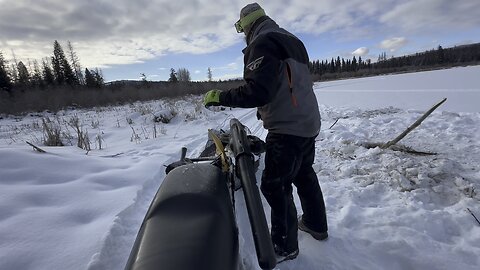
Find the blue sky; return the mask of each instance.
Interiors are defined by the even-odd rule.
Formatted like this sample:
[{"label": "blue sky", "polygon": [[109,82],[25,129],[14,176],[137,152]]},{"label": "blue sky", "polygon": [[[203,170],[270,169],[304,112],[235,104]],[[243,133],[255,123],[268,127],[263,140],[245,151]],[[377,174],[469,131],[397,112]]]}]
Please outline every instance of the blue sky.
[{"label": "blue sky", "polygon": [[[126,79],[139,79],[142,72],[151,80],[167,80],[171,68],[188,68],[193,80],[206,80],[208,66],[212,69],[213,79],[228,79],[242,76],[243,58],[241,51],[244,47],[243,35],[236,32],[232,24],[238,19],[239,9],[252,1],[228,0],[178,0],[174,1],[158,0],[119,0],[115,1],[99,0],[78,1],[64,0],[0,0],[0,49],[11,62],[14,53],[18,61],[26,62],[52,55],[53,40],[57,40],[66,47],[66,41],[71,41],[84,68],[101,67],[107,81]],[[439,45],[447,47],[463,44],[480,42],[480,0],[378,0],[374,1],[356,0],[304,0],[300,1],[278,0],[274,1],[257,1],[279,25],[300,37],[304,42],[311,59],[330,59],[337,56],[350,58],[354,55],[375,61],[380,53],[385,52],[390,56],[398,56],[435,48]]]}]

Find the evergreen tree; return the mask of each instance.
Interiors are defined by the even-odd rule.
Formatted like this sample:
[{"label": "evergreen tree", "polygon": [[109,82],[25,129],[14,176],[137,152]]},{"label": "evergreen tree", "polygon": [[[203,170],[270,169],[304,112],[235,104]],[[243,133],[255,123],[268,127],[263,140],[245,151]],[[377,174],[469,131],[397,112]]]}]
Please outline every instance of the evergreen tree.
[{"label": "evergreen tree", "polygon": [[52,69],[48,61],[48,58],[42,60],[42,75],[43,81],[46,86],[54,85],[55,83],[55,77]]},{"label": "evergreen tree", "polygon": [[30,82],[30,75],[27,68],[26,67],[22,61],[19,61],[17,65],[18,79],[17,83],[21,86],[25,86],[29,84]]},{"label": "evergreen tree", "polygon": [[18,67],[17,63],[12,63],[10,66],[10,77],[13,84],[15,84],[18,80]]},{"label": "evergreen tree", "polygon": [[62,63],[62,67],[64,74],[66,83],[71,86],[74,86],[79,84],[79,82],[74,72],[66,58],[65,58]]},{"label": "evergreen tree", "polygon": [[212,71],[210,67],[208,67],[207,72],[207,78],[209,82],[211,82],[213,78]]},{"label": "evergreen tree", "polygon": [[54,40],[54,54],[52,58],[53,71],[57,84],[62,84],[66,83],[69,85],[73,86],[78,84],[78,81],[74,74],[74,73],[67,59],[61,46],[57,40]]},{"label": "evergreen tree", "polygon": [[90,88],[96,87],[96,79],[94,75],[90,72],[88,68],[85,68],[85,85]]},{"label": "evergreen tree", "polygon": [[12,87],[11,79],[10,78],[7,69],[8,64],[6,60],[5,60],[2,52],[0,50],[0,90],[5,90],[10,91]]},{"label": "evergreen tree", "polygon": [[85,79],[82,72],[80,62],[78,57],[75,51],[74,50],[72,45],[70,41],[68,41],[67,44],[68,52],[72,66],[75,77],[79,84],[85,84]]},{"label": "evergreen tree", "polygon": [[95,68],[93,75],[94,75],[97,87],[100,88],[104,85],[104,80],[103,73],[101,69]]},{"label": "evergreen tree", "polygon": [[89,70],[87,67],[85,70],[85,83],[87,87],[92,88],[100,88],[103,86],[104,82],[104,80],[102,72],[97,68],[94,70]]},{"label": "evergreen tree", "polygon": [[54,77],[57,84],[63,84],[65,81],[65,77],[64,72],[62,66],[63,63],[65,58],[63,50],[57,40],[55,40],[54,43],[54,50],[53,54],[54,54],[51,59],[53,70]]},{"label": "evergreen tree", "polygon": [[337,73],[342,71],[341,61],[339,56],[338,56],[336,61],[335,62],[335,70]]},{"label": "evergreen tree", "polygon": [[187,82],[191,81],[190,73],[188,69],[184,68],[179,68],[177,72],[177,77],[178,81],[183,82]]},{"label": "evergreen tree", "polygon": [[34,60],[33,65],[33,73],[31,77],[31,81],[34,86],[39,86],[43,88],[44,85],[42,77],[42,73],[40,69],[40,67],[37,60]]},{"label": "evergreen tree", "polygon": [[353,56],[352,63],[352,71],[354,71],[354,72],[358,70],[358,64],[355,56]]},{"label": "evergreen tree", "polygon": [[176,74],[175,69],[171,68],[170,76],[168,80],[170,82],[178,82],[178,80]]},{"label": "evergreen tree", "polygon": [[445,54],[443,48],[439,44],[437,52],[438,58],[438,63],[440,64],[444,63],[445,59]]}]

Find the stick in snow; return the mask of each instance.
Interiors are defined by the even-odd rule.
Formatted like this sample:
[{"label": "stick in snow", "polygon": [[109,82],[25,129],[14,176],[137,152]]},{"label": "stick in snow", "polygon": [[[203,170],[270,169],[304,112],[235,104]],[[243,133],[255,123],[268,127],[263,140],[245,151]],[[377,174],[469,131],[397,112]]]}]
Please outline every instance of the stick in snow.
[{"label": "stick in snow", "polygon": [[480,222],[477,218],[468,207],[467,209],[470,213],[475,219],[480,226]]},{"label": "stick in snow", "polygon": [[38,147],[27,141],[26,142],[26,143],[34,148],[34,150],[38,151],[40,153],[47,153],[46,151]]},{"label": "stick in snow", "polygon": [[330,127],[329,129],[332,129],[333,125],[334,127],[335,125],[340,119],[339,117]]},{"label": "stick in snow", "polygon": [[410,126],[402,133],[393,140],[388,142],[381,146],[382,149],[385,149],[397,143],[402,139],[409,133],[421,124],[428,116],[442,104],[448,99],[444,98],[443,100],[435,105],[429,110],[413,124]]}]

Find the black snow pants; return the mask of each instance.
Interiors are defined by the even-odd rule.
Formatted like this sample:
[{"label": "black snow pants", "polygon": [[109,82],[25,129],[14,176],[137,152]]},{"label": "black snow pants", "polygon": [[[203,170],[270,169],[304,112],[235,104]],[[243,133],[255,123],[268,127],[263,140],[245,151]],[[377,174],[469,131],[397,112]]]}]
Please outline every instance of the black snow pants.
[{"label": "black snow pants", "polygon": [[315,152],[315,137],[309,138],[305,138],[291,135],[268,133],[266,140],[265,168],[262,176],[261,189],[271,208],[271,234],[273,244],[285,252],[292,252],[298,248],[298,226],[297,213],[293,198],[292,190],[292,183],[295,184],[303,212],[303,222],[311,229],[320,232],[324,232],[328,230],[325,206],[322,192],[316,174],[312,168]]}]

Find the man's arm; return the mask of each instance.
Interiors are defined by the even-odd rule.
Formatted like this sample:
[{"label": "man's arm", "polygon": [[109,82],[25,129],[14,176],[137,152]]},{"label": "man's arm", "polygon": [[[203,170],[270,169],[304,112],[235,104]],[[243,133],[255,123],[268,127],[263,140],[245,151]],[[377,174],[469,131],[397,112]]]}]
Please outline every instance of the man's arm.
[{"label": "man's arm", "polygon": [[251,49],[247,52],[244,70],[244,78],[247,83],[237,88],[235,88],[225,91],[220,94],[220,103],[225,106],[249,108],[256,107],[260,107],[268,103],[272,100],[276,93],[282,74],[280,74],[280,61],[278,51],[274,43],[269,40],[267,36],[262,36],[253,42]]}]

